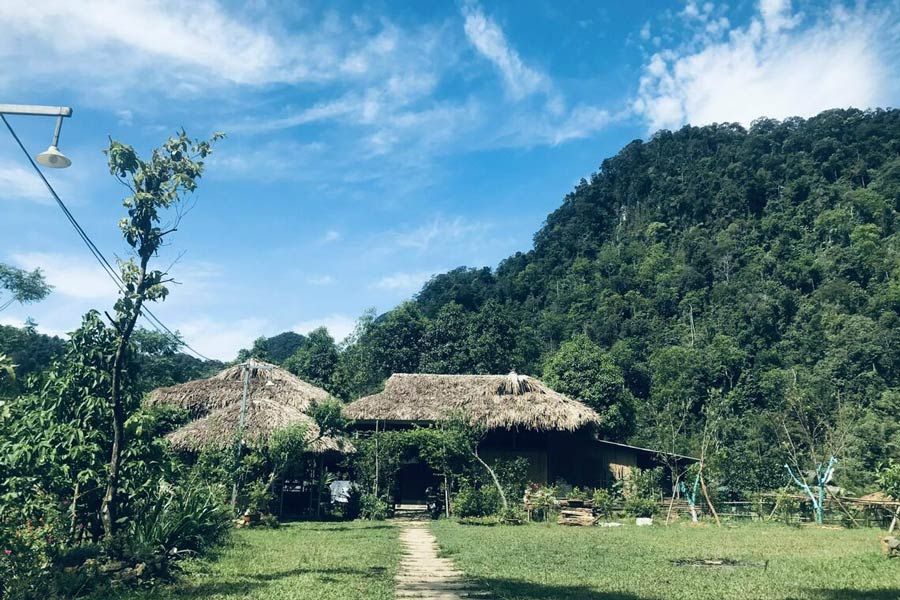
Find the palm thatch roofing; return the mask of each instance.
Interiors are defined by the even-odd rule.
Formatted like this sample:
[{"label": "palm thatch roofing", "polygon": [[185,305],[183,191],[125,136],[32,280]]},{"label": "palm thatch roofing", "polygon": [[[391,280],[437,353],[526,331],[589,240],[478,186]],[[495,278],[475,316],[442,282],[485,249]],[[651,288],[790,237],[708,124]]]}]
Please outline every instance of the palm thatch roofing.
[{"label": "palm thatch roofing", "polygon": [[[350,442],[342,438],[334,438],[320,435],[320,429],[311,417],[296,408],[271,399],[248,400],[243,437],[244,444],[250,447],[263,447],[275,432],[296,425],[305,426],[305,437],[312,453],[320,454],[331,451],[348,453],[355,450]],[[191,422],[168,435],[167,438],[176,449],[198,451],[206,447],[226,448],[234,446],[240,425],[240,402],[214,411],[206,416]]]},{"label": "palm thatch roofing", "polygon": [[[276,365],[259,361],[250,361],[243,439],[245,444],[252,447],[264,445],[275,431],[294,425],[305,425],[310,452],[321,453],[331,451],[354,452],[353,446],[345,439],[322,436],[314,420],[306,413],[315,404],[329,398],[328,392],[305,381]],[[225,448],[235,444],[240,424],[240,411],[244,386],[244,365],[234,365],[210,377],[152,391],[144,403],[149,406],[173,406],[188,410],[195,420],[168,435],[167,439],[178,449],[196,451],[208,446]]]},{"label": "palm thatch roofing", "polygon": [[[159,388],[151,392],[145,403],[149,406],[168,405],[186,409],[195,417],[203,416],[213,411],[240,403],[242,398],[244,381],[242,365],[235,365],[224,370],[211,377],[168,387]],[[248,400],[274,400],[302,411],[308,410],[311,405],[324,400],[329,396],[328,392],[297,377],[281,367],[260,361],[253,361],[251,365],[248,393]]]},{"label": "palm thatch roofing", "polygon": [[388,379],[382,392],[358,400],[345,407],[343,413],[346,418],[362,421],[415,422],[434,422],[448,419],[454,414],[462,414],[472,423],[489,429],[524,429],[540,431],[572,431],[601,422],[600,415],[584,404],[552,390],[535,378],[514,373],[507,375],[468,375],[394,374]]}]

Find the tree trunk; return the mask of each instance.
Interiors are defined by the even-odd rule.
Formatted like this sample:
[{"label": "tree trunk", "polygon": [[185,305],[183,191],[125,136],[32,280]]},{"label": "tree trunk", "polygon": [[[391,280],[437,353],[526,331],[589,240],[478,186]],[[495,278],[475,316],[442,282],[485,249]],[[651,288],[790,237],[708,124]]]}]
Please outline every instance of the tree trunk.
[{"label": "tree trunk", "polygon": [[889,527],[888,534],[891,534],[895,528],[898,522],[898,518],[900,518],[900,504],[895,511],[891,522]]},{"label": "tree trunk", "polygon": [[476,459],[487,471],[491,477],[499,493],[504,511],[508,510],[508,503],[504,492],[498,478],[493,470],[486,462],[482,460],[478,454],[477,445],[473,451],[473,454]]},{"label": "tree trunk", "polygon": [[101,506],[100,515],[105,537],[110,538],[115,532],[118,516],[118,481],[122,451],[124,443],[124,424],[126,417],[122,399],[122,378],[128,344],[140,313],[146,290],[146,268],[150,257],[141,257],[140,274],[136,288],[134,306],[123,323],[114,323],[117,329],[118,339],[117,347],[113,363],[110,404],[113,418],[113,437],[111,454],[108,466],[107,483]]}]

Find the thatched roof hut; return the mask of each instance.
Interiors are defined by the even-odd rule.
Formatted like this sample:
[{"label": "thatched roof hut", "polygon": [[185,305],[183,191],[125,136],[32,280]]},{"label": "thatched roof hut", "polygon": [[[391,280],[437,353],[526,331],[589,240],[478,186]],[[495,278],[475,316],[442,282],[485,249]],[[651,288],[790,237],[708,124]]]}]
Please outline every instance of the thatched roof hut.
[{"label": "thatched roof hut", "polygon": [[[253,447],[263,445],[275,431],[294,425],[305,425],[311,452],[354,452],[353,446],[345,439],[322,436],[314,420],[306,413],[315,404],[328,398],[329,394],[324,390],[300,379],[281,367],[260,361],[251,361],[247,392],[247,406],[243,438],[246,445]],[[244,386],[244,365],[234,365],[211,377],[153,390],[145,402],[149,406],[173,406],[187,409],[195,419],[166,437],[176,448],[195,451],[207,446],[228,447],[233,445],[240,425],[240,411]]]},{"label": "thatched roof hut", "polygon": [[596,412],[584,404],[552,390],[535,378],[511,373],[507,375],[466,375],[394,374],[388,379],[382,392],[354,401],[344,408],[344,417],[358,421],[409,422],[434,422],[444,420],[455,414],[464,414],[471,422],[489,429],[523,429],[537,431],[574,431],[580,428],[600,423],[601,419]]},{"label": "thatched roof hut", "polygon": [[[263,446],[276,431],[295,425],[303,425],[306,429],[306,437],[311,452],[318,454],[330,451],[341,452],[353,452],[353,446],[346,439],[321,436],[319,428],[312,418],[296,408],[271,399],[248,400],[243,437],[245,445],[252,447]],[[178,449],[196,451],[206,447],[228,448],[234,445],[240,422],[240,402],[214,411],[206,416],[191,422],[168,435],[167,439]]]},{"label": "thatched roof hut", "polygon": [[[242,365],[235,365],[224,370],[211,377],[168,387],[159,388],[151,392],[146,401],[147,406],[166,405],[180,407],[188,410],[195,417],[204,416],[215,410],[241,403],[244,381]],[[272,400],[305,412],[312,404],[325,400],[329,395],[325,390],[306,382],[280,367],[265,362],[255,361],[251,366],[248,390],[248,399],[252,401],[263,400]]]}]

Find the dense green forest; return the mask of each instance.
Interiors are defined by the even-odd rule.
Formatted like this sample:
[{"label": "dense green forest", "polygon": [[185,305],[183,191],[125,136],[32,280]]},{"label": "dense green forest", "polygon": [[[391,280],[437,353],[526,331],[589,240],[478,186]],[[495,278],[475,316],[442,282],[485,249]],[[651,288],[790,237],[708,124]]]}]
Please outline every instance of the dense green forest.
[{"label": "dense green forest", "polygon": [[507,258],[496,269],[463,267],[435,277],[412,300],[383,315],[366,314],[340,353],[319,343],[328,360],[294,360],[288,366],[348,399],[374,391],[391,372],[500,373],[513,369],[543,377],[552,385],[592,404],[606,416],[608,437],[686,452],[701,452],[704,439],[711,441],[722,487],[736,493],[784,485],[786,460],[813,466],[833,453],[839,457],[837,483],[859,491],[868,487],[878,463],[900,455],[900,331],[897,326],[900,309],[900,110],[831,110],[810,119],[758,120],[749,128],[726,124],[659,132],[648,141],[631,142],[573,190],[535,235],[533,249]]}]

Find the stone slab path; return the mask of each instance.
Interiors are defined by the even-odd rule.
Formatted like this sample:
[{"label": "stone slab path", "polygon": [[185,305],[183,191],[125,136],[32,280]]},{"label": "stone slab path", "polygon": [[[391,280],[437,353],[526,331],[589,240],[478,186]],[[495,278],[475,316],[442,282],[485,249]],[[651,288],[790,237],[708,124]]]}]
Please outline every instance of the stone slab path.
[{"label": "stone slab path", "polygon": [[448,558],[439,558],[437,541],[429,531],[426,523],[412,521],[403,524],[400,535],[403,554],[396,578],[396,596],[398,600],[461,600],[465,598],[486,598],[483,592],[478,591],[473,585],[465,580],[463,575]]}]

